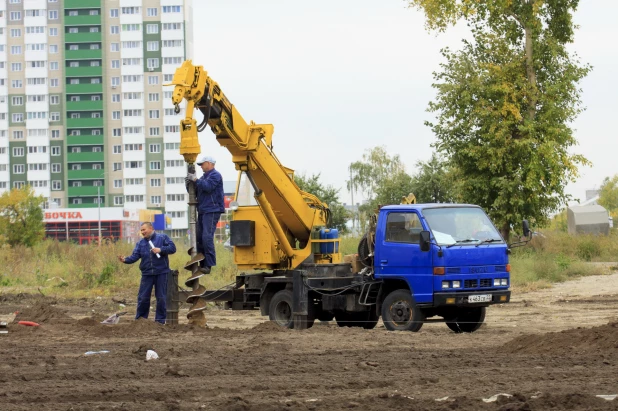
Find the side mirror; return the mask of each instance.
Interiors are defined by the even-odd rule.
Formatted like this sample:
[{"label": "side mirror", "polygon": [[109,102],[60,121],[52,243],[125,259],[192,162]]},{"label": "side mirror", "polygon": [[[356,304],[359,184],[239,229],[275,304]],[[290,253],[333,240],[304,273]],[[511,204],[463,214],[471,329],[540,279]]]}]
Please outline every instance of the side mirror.
[{"label": "side mirror", "polygon": [[419,242],[420,248],[421,251],[425,252],[430,250],[430,232],[428,231],[421,231],[420,234]]},{"label": "side mirror", "polygon": [[528,238],[529,238],[531,233],[529,228],[529,224],[527,220],[523,220],[522,224],[523,230],[523,235]]}]

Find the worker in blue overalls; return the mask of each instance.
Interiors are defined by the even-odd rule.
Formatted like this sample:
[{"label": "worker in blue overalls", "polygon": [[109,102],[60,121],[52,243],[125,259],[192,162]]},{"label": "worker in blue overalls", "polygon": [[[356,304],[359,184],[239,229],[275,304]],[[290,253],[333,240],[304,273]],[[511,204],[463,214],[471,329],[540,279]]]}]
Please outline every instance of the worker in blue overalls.
[{"label": "worker in blue overalls", "polygon": [[196,244],[197,242],[197,252],[203,254],[205,258],[200,261],[200,270],[191,280],[198,278],[205,274],[209,274],[212,267],[216,265],[216,256],[214,242],[214,236],[221,214],[225,212],[224,199],[223,183],[221,174],[215,168],[215,159],[210,156],[203,156],[197,162],[204,174],[198,179],[196,175],[189,173],[186,178],[187,188],[189,184],[195,184],[198,203],[198,214]]},{"label": "worker in blue overalls", "polygon": [[147,319],[150,311],[150,300],[153,287],[155,291],[156,305],[155,321],[164,324],[166,319],[166,299],[167,279],[170,272],[168,255],[174,254],[176,250],[175,244],[168,236],[162,233],[156,233],[150,222],[143,222],[140,229],[143,238],[136,245],[131,255],[127,257],[122,256],[118,256],[118,260],[126,264],[131,264],[141,259],[139,267],[142,273],[140,287],[138,293],[137,309],[135,319],[142,317]]}]

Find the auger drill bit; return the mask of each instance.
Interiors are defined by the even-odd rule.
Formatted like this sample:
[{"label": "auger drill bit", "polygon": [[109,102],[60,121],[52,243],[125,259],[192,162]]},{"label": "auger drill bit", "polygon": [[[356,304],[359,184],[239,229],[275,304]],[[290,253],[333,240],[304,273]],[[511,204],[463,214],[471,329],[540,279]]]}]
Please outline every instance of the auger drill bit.
[{"label": "auger drill bit", "polygon": [[[199,266],[199,262],[205,259],[203,253],[197,253],[197,203],[196,188],[195,184],[189,184],[188,188],[189,196],[189,218],[190,238],[191,246],[187,253],[192,257],[185,265],[185,269],[191,272],[190,276],[185,282],[186,287],[191,287],[192,291],[187,299],[187,304],[192,304],[187,315],[190,324],[196,325],[202,327],[206,325],[206,318],[203,311],[206,307],[206,303],[198,297],[205,292],[204,287],[199,284],[199,278],[204,275]],[[187,168],[188,173],[195,174],[195,164],[189,163]]]}]

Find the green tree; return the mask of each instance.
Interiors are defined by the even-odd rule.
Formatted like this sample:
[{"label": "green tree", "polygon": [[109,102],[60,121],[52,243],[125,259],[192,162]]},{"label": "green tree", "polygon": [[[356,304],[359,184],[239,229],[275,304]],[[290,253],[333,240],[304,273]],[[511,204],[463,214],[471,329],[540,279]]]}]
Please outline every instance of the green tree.
[{"label": "green tree", "polygon": [[611,177],[606,177],[603,182],[600,188],[599,199],[598,203],[605,208],[612,214],[618,210],[618,174]]},{"label": "green tree", "polygon": [[432,153],[431,159],[425,162],[419,160],[416,164],[417,173],[412,177],[412,191],[415,195],[418,203],[451,203],[456,201],[456,180],[454,177],[454,172],[448,164],[440,159],[436,153]]},{"label": "green tree", "polygon": [[43,219],[43,211],[42,206],[46,200],[41,196],[35,196],[33,189],[29,186],[19,189],[14,189],[4,192],[0,197],[0,233],[8,244],[12,246],[21,245],[32,247],[44,238],[45,229]]},{"label": "green tree", "polygon": [[309,176],[303,175],[295,175],[294,180],[301,190],[312,194],[328,205],[331,213],[330,226],[337,229],[343,233],[347,231],[346,224],[351,215],[339,201],[339,190],[331,186],[324,186],[320,181],[320,173]]},{"label": "green tree", "polygon": [[410,0],[409,4],[425,12],[429,30],[444,30],[459,19],[465,19],[472,30],[473,41],[463,41],[462,51],[441,50],[446,61],[441,66],[442,71],[434,74],[437,97],[429,106],[429,111],[437,114],[435,123],[427,122],[437,136],[436,147],[459,172],[462,199],[485,207],[508,240],[511,226],[525,218],[530,218],[540,225],[546,224],[550,213],[559,209],[569,198],[564,187],[578,177],[578,166],[590,164],[583,156],[570,153],[570,148],[577,143],[570,125],[582,110],[578,83],[591,69],[566,51],[566,45],[573,41],[574,29],[572,15],[578,4],[578,0],[546,0],[469,2],[464,0]]}]

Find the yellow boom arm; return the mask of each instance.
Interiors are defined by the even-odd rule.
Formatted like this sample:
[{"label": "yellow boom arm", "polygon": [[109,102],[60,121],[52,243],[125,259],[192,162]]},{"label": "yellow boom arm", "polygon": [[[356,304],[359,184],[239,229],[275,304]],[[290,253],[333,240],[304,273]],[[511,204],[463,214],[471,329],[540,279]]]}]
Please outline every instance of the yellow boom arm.
[{"label": "yellow boom arm", "polygon": [[[328,207],[313,195],[302,191],[295,183],[289,170],[279,162],[272,149],[272,137],[275,127],[271,124],[247,123],[223,93],[220,87],[201,66],[194,66],[189,59],[177,69],[173,79],[174,90],[172,100],[176,107],[185,99],[187,103],[185,118],[181,122],[181,153],[187,162],[193,163],[200,151],[197,135],[209,125],[220,145],[228,149],[237,170],[244,172],[251,183],[260,209],[256,219],[256,212],[248,210],[243,215],[242,207],[234,214],[234,219],[250,219],[256,221],[255,228],[256,245],[251,249],[239,250],[235,253],[236,263],[247,268],[295,268],[312,255],[311,239],[314,228],[326,226],[329,215]],[[193,115],[195,107],[204,115],[203,121],[198,125]]]}]

